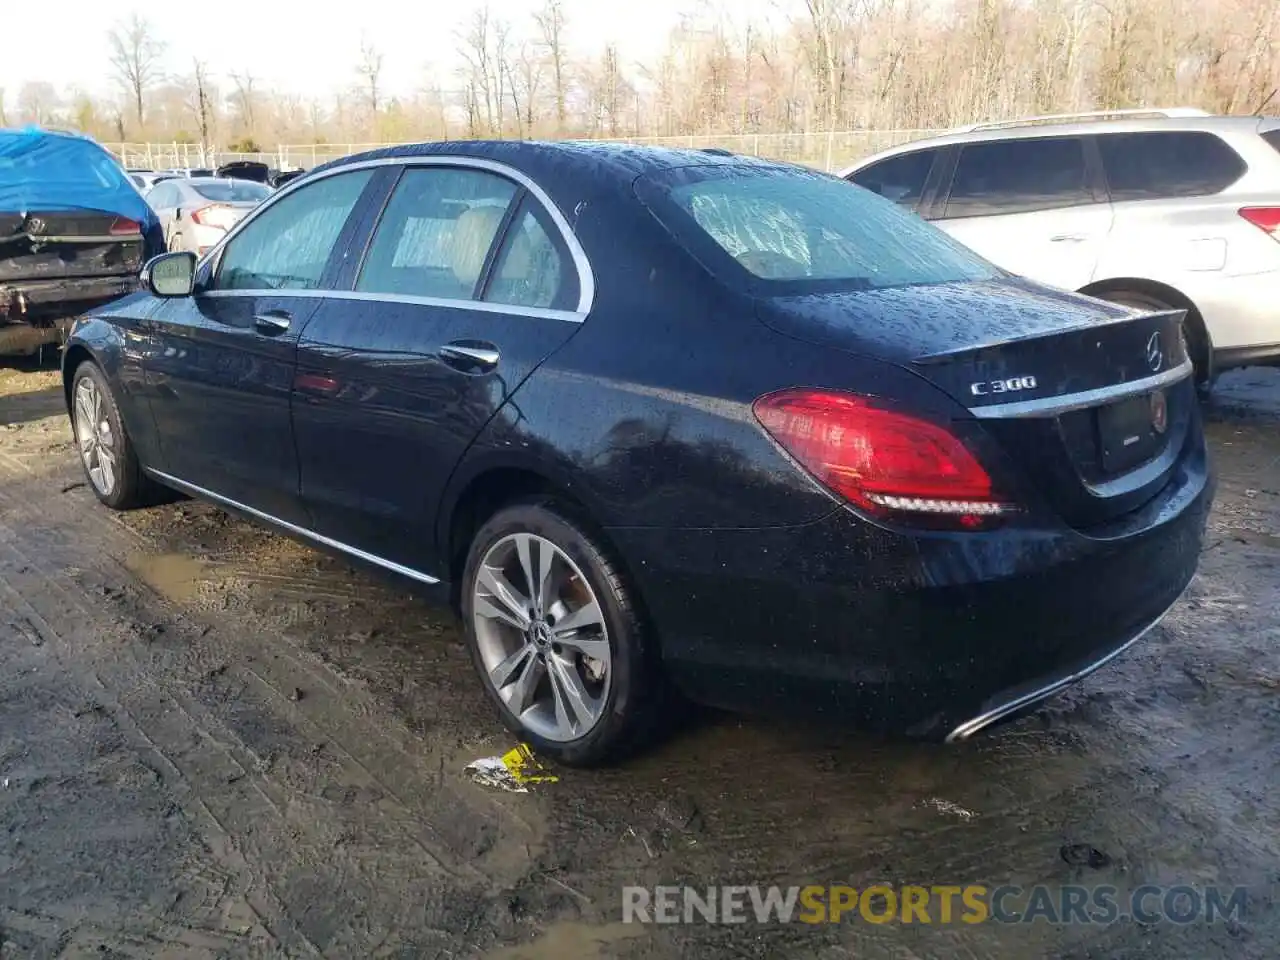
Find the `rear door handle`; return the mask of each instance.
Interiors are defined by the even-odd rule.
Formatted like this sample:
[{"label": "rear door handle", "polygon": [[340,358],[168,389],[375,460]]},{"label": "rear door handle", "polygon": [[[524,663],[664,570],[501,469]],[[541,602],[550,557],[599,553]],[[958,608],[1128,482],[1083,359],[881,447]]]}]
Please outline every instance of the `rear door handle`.
[{"label": "rear door handle", "polygon": [[1050,242],[1082,242],[1088,239],[1085,235],[1075,234],[1061,234],[1050,237]]},{"label": "rear door handle", "polygon": [[278,335],[288,330],[291,322],[291,316],[288,312],[280,310],[271,310],[254,316],[253,321],[255,326],[261,333],[271,336]]},{"label": "rear door handle", "polygon": [[492,344],[480,341],[456,341],[443,345],[439,351],[440,358],[449,365],[466,372],[489,371],[497,367],[500,359],[500,351]]}]

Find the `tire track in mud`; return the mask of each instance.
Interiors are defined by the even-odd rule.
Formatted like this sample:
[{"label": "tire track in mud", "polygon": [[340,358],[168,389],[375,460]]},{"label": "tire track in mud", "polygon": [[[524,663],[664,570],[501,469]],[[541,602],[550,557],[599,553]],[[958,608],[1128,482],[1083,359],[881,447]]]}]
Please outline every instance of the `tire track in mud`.
[{"label": "tire track in mud", "polygon": [[[421,903],[422,912],[406,924],[421,930],[423,916],[440,915],[439,930],[448,932],[449,914],[457,912],[458,886],[477,891],[469,896],[478,901],[493,888],[510,884],[524,872],[501,862],[487,869],[474,837],[510,842],[513,826],[523,848],[536,832],[518,817],[503,825],[492,811],[477,817],[468,808],[493,806],[487,798],[467,798],[444,784],[438,771],[428,783],[416,773],[423,760],[406,754],[404,741],[366,728],[372,709],[352,710],[353,691],[337,689],[310,664],[295,659],[298,651],[267,639],[263,646],[280,652],[229,666],[238,650],[206,650],[184,623],[148,640],[148,650],[188,642],[186,674],[204,672],[188,696],[178,683],[154,683],[157,663],[129,654],[149,625],[131,622],[132,590],[111,591],[125,570],[90,561],[73,578],[43,562],[66,551],[67,544],[38,520],[25,528],[20,549],[13,525],[32,518],[5,494],[4,524],[0,526],[0,569],[7,567],[5,594],[55,637],[62,650],[83,657],[91,645],[115,645],[113,657],[92,656],[103,683],[119,693],[109,708],[129,718],[147,747],[157,752],[190,794],[214,841],[214,854],[241,871],[243,889],[285,887],[284,899],[257,906],[258,912],[287,924],[291,914],[316,912],[301,893],[308,878],[244,873],[247,857],[260,864],[273,852],[287,862],[307,838],[299,832],[320,833],[316,847],[329,844],[328,857],[349,861],[368,889],[399,874],[401,883],[434,893],[436,903]],[[68,615],[85,623],[103,623],[105,610],[84,583],[89,581],[130,602],[108,611],[116,626],[106,636],[76,645],[52,625]],[[264,829],[263,817],[279,820],[287,807],[291,816],[275,842],[247,841],[243,852],[229,838]],[[342,696],[337,705],[347,721],[337,730],[326,715],[335,708],[332,697],[318,694],[292,703],[284,691],[304,688]],[[245,728],[260,734],[282,713],[289,715],[265,741],[284,748],[277,753],[245,740]],[[319,949],[294,922],[286,939]],[[300,740],[319,748],[299,758],[295,748]],[[376,811],[376,830],[360,822]],[[246,791],[258,794],[259,802],[246,804]],[[262,711],[234,706],[262,702]],[[424,876],[424,865],[433,865],[434,880]],[[326,926],[325,918],[311,917],[313,925]],[[83,562],[83,542],[73,558]],[[329,936],[342,938],[342,930],[327,930]]]}]

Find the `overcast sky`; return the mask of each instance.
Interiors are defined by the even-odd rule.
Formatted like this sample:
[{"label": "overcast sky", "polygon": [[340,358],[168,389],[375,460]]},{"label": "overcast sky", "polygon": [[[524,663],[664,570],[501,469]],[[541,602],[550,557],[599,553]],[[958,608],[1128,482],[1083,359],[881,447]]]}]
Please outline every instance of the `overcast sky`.
[{"label": "overcast sky", "polygon": [[[305,95],[325,95],[352,85],[362,34],[384,54],[383,87],[390,94],[418,89],[432,78],[447,87],[453,84],[458,33],[484,0],[275,0],[248,3],[103,0],[0,0],[0,83],[11,105],[26,80],[49,80],[61,91],[75,84],[97,95],[115,91],[106,43],[107,30],[135,9],[149,20],[166,45],[165,68],[174,75],[189,75],[194,55],[206,61],[214,75],[251,71],[263,88],[289,89]],[[701,0],[563,0],[569,46],[595,56],[607,42],[616,41],[624,62],[652,59],[682,14],[697,11]],[[512,22],[515,35],[530,26],[530,13],[541,6],[540,0],[487,0],[492,16]],[[798,0],[711,0],[720,8],[734,10],[737,18],[766,16],[796,6]]]}]

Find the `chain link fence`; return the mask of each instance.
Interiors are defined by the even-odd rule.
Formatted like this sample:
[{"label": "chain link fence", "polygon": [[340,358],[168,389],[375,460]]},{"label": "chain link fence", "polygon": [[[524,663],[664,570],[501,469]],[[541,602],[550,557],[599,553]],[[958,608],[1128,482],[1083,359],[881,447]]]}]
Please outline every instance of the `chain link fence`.
[{"label": "chain link fence", "polygon": [[[814,133],[771,134],[694,135],[675,137],[620,137],[599,141],[698,149],[722,149],[733,153],[802,164],[834,172],[872,154],[899,144],[943,132],[935,129],[889,129]],[[388,143],[366,143],[278,145],[269,151],[254,153],[233,152],[194,144],[172,143],[117,143],[105,144],[128,168],[159,169],[212,168],[232,161],[245,160],[261,162],[277,169],[309,169],[324,162],[368,150],[395,145]]]}]

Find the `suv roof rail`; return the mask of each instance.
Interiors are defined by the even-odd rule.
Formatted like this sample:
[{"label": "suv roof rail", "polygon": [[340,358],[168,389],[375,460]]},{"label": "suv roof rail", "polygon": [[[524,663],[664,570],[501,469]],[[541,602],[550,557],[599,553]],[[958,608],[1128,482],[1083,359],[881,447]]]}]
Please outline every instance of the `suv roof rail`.
[{"label": "suv roof rail", "polygon": [[1104,120],[1179,118],[1207,117],[1214,115],[1209,112],[1198,108],[1186,107],[1174,107],[1170,108],[1133,108],[1091,111],[1025,117],[1012,120],[986,122],[969,125],[959,128],[958,132],[968,132],[1077,121]]}]

